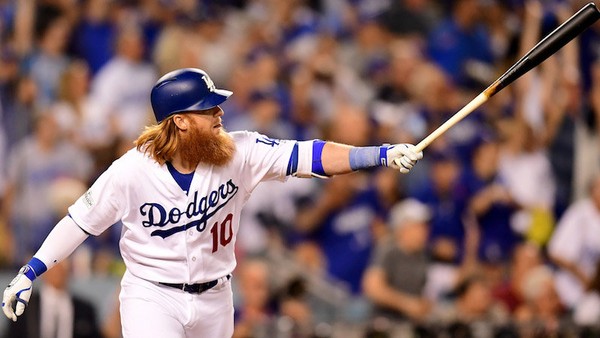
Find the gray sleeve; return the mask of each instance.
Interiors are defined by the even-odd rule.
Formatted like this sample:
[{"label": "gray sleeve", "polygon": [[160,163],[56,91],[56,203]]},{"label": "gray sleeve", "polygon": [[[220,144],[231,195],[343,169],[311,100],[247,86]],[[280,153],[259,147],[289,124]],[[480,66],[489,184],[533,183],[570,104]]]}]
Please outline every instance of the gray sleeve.
[{"label": "gray sleeve", "polygon": [[93,167],[93,161],[91,155],[86,152],[79,147],[69,143],[64,143],[62,147],[61,158],[62,161],[70,164],[69,169],[69,174],[85,182],[88,180],[92,173]]},{"label": "gray sleeve", "polygon": [[389,254],[393,248],[393,243],[390,241],[385,241],[385,242],[378,244],[375,249],[373,253],[369,264],[369,268],[380,268],[385,269],[385,262]]},{"label": "gray sleeve", "polygon": [[23,149],[22,144],[15,146],[9,154],[8,159],[6,166],[6,178],[8,183],[15,184],[19,184],[23,173],[23,168],[22,161],[23,163],[23,158],[27,156],[27,153],[25,149]]}]

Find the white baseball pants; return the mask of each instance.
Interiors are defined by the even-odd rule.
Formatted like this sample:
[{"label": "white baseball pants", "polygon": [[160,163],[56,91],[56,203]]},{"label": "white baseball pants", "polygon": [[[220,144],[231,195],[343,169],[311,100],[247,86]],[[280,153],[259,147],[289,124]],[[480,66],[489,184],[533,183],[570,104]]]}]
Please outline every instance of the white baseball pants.
[{"label": "white baseball pants", "polygon": [[234,312],[231,282],[226,278],[221,278],[216,286],[200,294],[193,294],[145,280],[137,277],[126,271],[121,283],[120,300],[120,312],[123,338],[176,338],[229,337],[233,336],[234,324],[233,316]]}]

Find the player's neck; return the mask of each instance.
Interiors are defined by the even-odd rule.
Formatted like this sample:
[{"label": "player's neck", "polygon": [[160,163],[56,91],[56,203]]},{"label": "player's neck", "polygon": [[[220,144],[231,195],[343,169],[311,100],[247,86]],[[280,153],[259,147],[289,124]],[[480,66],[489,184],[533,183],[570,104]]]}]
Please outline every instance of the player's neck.
[{"label": "player's neck", "polygon": [[180,155],[176,154],[171,161],[171,163],[175,169],[179,172],[183,174],[188,174],[195,171],[197,164],[187,163],[182,160]]}]

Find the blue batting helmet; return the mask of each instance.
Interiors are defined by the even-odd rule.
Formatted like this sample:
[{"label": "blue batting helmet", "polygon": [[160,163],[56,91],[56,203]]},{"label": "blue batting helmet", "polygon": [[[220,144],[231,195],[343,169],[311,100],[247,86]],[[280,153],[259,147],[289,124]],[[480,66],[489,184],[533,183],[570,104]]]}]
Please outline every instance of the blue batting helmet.
[{"label": "blue batting helmet", "polygon": [[154,86],[151,92],[151,103],[157,123],[161,122],[170,115],[183,112],[197,111],[210,109],[224,102],[233,92],[221,89],[217,89],[207,73],[202,70],[193,68],[185,68],[170,72],[161,77]]}]

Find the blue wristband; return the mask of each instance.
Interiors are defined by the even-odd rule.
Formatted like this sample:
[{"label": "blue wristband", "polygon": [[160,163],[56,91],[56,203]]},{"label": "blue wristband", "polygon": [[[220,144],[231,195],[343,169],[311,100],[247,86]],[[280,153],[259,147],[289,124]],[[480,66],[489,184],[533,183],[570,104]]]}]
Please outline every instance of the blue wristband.
[{"label": "blue wristband", "polygon": [[393,147],[394,146],[390,146],[392,147],[385,145],[379,147],[379,165],[381,166],[385,166],[385,167],[389,166],[387,155],[387,152],[389,148]]},{"label": "blue wristband", "polygon": [[380,166],[387,166],[387,146],[374,146],[370,147],[355,147],[351,148],[349,156],[350,166],[352,170],[357,170]]},{"label": "blue wristband", "polygon": [[42,261],[37,258],[33,257],[27,264],[28,268],[24,273],[31,281],[35,280],[38,277],[46,271],[47,271],[47,267]]}]

